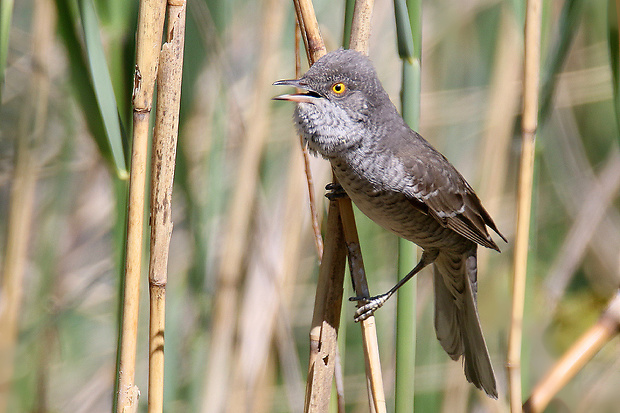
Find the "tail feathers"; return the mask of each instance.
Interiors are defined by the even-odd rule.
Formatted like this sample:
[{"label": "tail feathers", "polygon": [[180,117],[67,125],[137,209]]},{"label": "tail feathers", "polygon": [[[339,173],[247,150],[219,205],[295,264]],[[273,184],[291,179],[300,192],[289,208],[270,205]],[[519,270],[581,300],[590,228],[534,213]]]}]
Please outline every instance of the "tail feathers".
[{"label": "tail feathers", "polygon": [[476,282],[476,252],[474,248],[469,254],[460,255],[441,253],[435,262],[434,282],[435,294],[435,325],[437,337],[445,351],[456,361],[462,355],[466,379],[492,398],[497,399],[498,395],[495,377],[479,320],[472,283]]}]

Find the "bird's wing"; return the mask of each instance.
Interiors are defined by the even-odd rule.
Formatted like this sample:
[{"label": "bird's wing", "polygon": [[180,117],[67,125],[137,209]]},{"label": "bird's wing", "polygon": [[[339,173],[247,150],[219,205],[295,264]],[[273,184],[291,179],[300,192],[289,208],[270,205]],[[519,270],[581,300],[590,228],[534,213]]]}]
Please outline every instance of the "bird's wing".
[{"label": "bird's wing", "polygon": [[428,209],[428,213],[444,226],[449,228],[466,238],[479,244],[499,251],[498,247],[488,234],[487,225],[505,240],[488,213],[471,187],[449,161],[425,141],[421,140],[414,146],[406,145],[401,147],[396,155],[404,163],[404,167],[411,172],[413,178],[405,191],[415,204],[422,202]]}]

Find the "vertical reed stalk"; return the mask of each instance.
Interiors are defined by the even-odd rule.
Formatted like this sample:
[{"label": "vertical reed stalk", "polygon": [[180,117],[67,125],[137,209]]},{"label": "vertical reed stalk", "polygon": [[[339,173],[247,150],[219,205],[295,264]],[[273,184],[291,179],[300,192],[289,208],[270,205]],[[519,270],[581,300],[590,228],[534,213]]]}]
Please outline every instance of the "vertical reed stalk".
[{"label": "vertical reed stalk", "polygon": [[254,202],[261,158],[268,133],[269,102],[270,83],[276,56],[272,51],[276,48],[279,32],[277,23],[270,18],[270,14],[277,5],[277,0],[270,0],[263,3],[262,8],[263,22],[259,58],[248,120],[244,123],[250,125],[243,137],[235,185],[227,221],[226,231],[217,276],[217,291],[214,299],[212,328],[204,393],[202,410],[206,412],[221,412],[230,393],[230,363],[238,317],[238,293],[247,250],[247,240],[254,209],[250,207]]},{"label": "vertical reed stalk", "polygon": [[521,349],[523,330],[523,319],[527,265],[529,232],[530,225],[534,163],[534,154],[538,112],[538,98],[540,70],[540,46],[542,17],[541,2],[537,0],[528,0],[526,8],[523,98],[522,143],[517,200],[517,217],[514,258],[513,298],[511,316],[511,327],[509,337],[507,360],[508,375],[510,392],[510,406],[513,413],[521,411],[522,407],[521,370]]},{"label": "vertical reed stalk", "polygon": [[[402,64],[401,112],[404,119],[413,130],[419,130],[421,81],[421,37],[422,33],[421,6],[421,0],[395,0],[394,4],[397,29],[397,39],[399,54]],[[417,277],[415,277],[399,290],[397,298],[396,341],[395,412],[409,412],[414,410],[414,392],[416,337],[416,311]],[[408,241],[398,238],[399,253],[397,274],[405,274],[416,265],[416,247]]]},{"label": "vertical reed stalk", "polygon": [[[330,202],[324,254],[319,274],[312,327],[310,332],[311,348],[305,412],[324,412],[328,406],[337,348],[337,335],[342,297],[343,268],[344,260],[342,244],[345,239],[349,250],[349,257],[352,275],[355,279],[355,285],[363,295],[369,296],[363,266],[351,203],[350,199],[342,199],[336,202]],[[370,398],[372,411],[382,412],[386,410],[380,366],[374,316],[361,322]],[[318,28],[311,2],[296,0],[295,3],[298,19],[303,30],[308,55],[312,64],[326,52]],[[355,2],[350,45],[354,49],[367,54],[373,0]]]},{"label": "vertical reed stalk", "polygon": [[24,273],[27,265],[27,259],[36,183],[39,171],[37,152],[42,142],[46,128],[49,94],[49,52],[51,48],[56,24],[55,14],[50,0],[36,0],[34,7],[32,26],[33,30],[33,79],[31,87],[26,89],[26,95],[20,117],[18,130],[15,137],[16,151],[9,206],[6,245],[6,250],[3,263],[0,292],[0,413],[7,411],[13,382],[15,348],[17,343],[19,318],[21,311]]},{"label": "vertical reed stalk", "polygon": [[[371,411],[379,413],[386,412],[386,407],[377,336],[375,317],[372,316],[360,322],[366,368],[366,373]],[[356,296],[370,297],[361,252],[351,201],[348,197],[339,200],[339,205],[349,256],[349,265],[355,288]],[[374,0],[356,0],[351,25],[350,48],[367,55]]]},{"label": "vertical reed stalk", "polygon": [[139,10],[136,49],[136,65],[134,77],[133,99],[133,139],[129,188],[126,245],[125,272],[123,288],[123,300],[117,374],[118,379],[115,400],[117,413],[124,413],[137,410],[137,400],[139,392],[135,383],[135,373],[137,333],[139,309],[139,285],[141,269],[144,217],[149,121],[156,78],[164,23],[166,0],[141,0]]},{"label": "vertical reed stalk", "polygon": [[[344,246],[344,236],[342,232],[342,225],[336,201],[330,201],[329,206],[325,234],[324,247],[319,270],[312,323],[309,335],[310,341],[310,351],[304,410],[306,413],[328,411],[332,379],[335,367],[337,347],[337,332],[339,327],[342,299],[344,272],[346,253]],[[296,14],[309,62],[311,64],[327,53],[320,33],[318,23],[311,0],[294,0]]]},{"label": "vertical reed stalk", "polygon": [[305,413],[320,413],[328,411],[332,379],[336,360],[337,344],[337,335],[340,319],[340,309],[342,305],[342,298],[346,253],[344,237],[337,201],[330,201],[327,218],[325,245],[318,276],[312,324],[310,332],[310,352],[308,376],[306,390]]},{"label": "vertical reed stalk", "polygon": [[163,412],[164,376],[164,339],[165,317],[165,299],[167,280],[167,269],[170,241],[173,227],[171,205],[174,174],[175,170],[183,64],[186,6],[185,0],[169,0],[167,8],[167,41],[162,45],[157,81],[157,103],[151,166],[151,222],[149,280],[150,300],[149,347],[148,412],[152,413]]}]

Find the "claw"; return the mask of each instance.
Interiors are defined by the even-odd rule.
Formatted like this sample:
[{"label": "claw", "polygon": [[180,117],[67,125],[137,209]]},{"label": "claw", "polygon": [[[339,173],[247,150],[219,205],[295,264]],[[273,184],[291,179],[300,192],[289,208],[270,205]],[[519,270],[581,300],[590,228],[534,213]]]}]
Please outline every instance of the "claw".
[{"label": "claw", "polygon": [[384,294],[372,297],[352,297],[348,299],[351,301],[357,301],[359,305],[361,303],[362,305],[358,307],[355,313],[354,320],[355,322],[359,322],[364,320],[368,318],[373,315],[375,311],[382,307],[387,300],[391,295],[389,292]]},{"label": "claw", "polygon": [[333,200],[344,198],[348,196],[340,184],[334,183],[328,183],[325,187],[326,190],[325,197],[329,199],[330,201]]}]

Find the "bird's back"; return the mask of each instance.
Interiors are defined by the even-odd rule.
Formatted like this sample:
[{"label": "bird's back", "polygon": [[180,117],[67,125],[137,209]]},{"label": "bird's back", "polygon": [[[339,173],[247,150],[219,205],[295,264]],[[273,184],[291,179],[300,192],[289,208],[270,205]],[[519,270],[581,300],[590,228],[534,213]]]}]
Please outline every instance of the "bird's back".
[{"label": "bird's back", "polygon": [[395,122],[376,132],[379,139],[366,139],[363,144],[339,157],[330,159],[335,173],[344,189],[361,211],[374,221],[388,230],[425,248],[451,248],[462,243],[464,238],[490,248],[498,249],[486,230],[486,226],[496,229],[492,220],[467,182],[445,157],[420,136],[403,123]]}]

